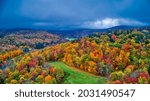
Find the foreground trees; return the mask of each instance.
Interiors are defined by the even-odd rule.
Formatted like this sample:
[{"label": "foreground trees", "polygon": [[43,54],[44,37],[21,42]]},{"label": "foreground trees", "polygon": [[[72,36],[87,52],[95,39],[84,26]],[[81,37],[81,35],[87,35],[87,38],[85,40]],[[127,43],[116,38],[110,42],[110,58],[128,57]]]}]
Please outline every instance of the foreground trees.
[{"label": "foreground trees", "polygon": [[[65,47],[65,52],[64,56],[63,61],[64,62],[69,65],[97,75],[104,76],[108,78],[108,83],[118,83],[150,83],[150,60],[149,47],[150,43],[147,43],[149,35],[141,33],[142,32],[133,31],[132,33],[122,34],[110,34],[109,36],[105,35],[95,36],[83,38],[74,43],[71,43]],[[99,39],[100,41],[97,40]]]}]

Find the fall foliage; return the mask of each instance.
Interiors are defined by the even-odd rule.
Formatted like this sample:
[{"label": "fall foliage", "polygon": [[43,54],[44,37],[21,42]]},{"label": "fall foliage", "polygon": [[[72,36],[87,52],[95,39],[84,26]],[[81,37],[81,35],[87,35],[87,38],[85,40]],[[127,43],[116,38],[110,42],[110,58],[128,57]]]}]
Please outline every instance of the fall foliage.
[{"label": "fall foliage", "polygon": [[[140,32],[130,31],[126,34],[122,33],[118,33],[102,34],[95,36],[94,35],[85,37],[77,40],[73,42],[67,42],[48,47],[41,50],[34,51],[24,54],[19,58],[13,58],[22,54],[21,50],[10,51],[0,55],[0,59],[1,65],[6,67],[0,71],[0,83],[46,83],[51,84],[56,83],[60,83],[65,76],[66,75],[62,69],[57,69],[46,64],[51,61],[61,61],[68,65],[68,66],[77,68],[84,71],[94,74],[94,75],[103,76],[107,78],[107,83],[111,83],[122,84],[126,83],[130,84],[130,83],[134,84],[139,83],[143,84],[144,83],[150,83],[150,42],[149,35]],[[12,59],[13,66],[11,67],[5,62],[8,58]]]}]

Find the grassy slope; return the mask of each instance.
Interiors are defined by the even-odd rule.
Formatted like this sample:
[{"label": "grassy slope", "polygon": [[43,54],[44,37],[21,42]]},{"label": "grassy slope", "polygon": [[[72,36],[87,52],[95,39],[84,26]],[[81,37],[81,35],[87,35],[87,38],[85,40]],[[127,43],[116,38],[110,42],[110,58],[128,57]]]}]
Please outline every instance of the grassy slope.
[{"label": "grassy slope", "polygon": [[70,67],[61,62],[50,62],[49,64],[54,67],[57,68],[62,68],[64,71],[66,75],[64,79],[63,83],[78,84],[101,84],[106,83],[106,78],[101,77],[94,75],[91,74],[83,71],[76,68]]}]

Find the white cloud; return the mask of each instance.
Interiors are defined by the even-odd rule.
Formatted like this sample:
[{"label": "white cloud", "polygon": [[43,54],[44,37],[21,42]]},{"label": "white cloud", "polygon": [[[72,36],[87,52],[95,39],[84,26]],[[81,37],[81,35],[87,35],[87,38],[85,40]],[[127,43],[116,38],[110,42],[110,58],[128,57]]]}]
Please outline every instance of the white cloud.
[{"label": "white cloud", "polygon": [[86,22],[80,26],[86,28],[90,28],[99,29],[108,28],[121,25],[144,25],[144,23],[134,20],[129,19],[117,18],[104,18],[106,19],[98,20],[94,21]]}]

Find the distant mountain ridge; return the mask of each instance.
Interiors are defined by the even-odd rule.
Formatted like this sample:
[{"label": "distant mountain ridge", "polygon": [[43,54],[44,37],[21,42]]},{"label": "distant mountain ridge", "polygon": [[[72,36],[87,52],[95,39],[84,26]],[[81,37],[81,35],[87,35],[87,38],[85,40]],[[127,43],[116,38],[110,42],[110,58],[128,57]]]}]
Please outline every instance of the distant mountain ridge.
[{"label": "distant mountain ridge", "polygon": [[0,37],[6,35],[4,34],[8,34],[12,33],[11,34],[16,32],[23,31],[27,33],[40,31],[46,31],[53,34],[56,34],[62,37],[71,37],[78,38],[93,34],[95,32],[99,32],[99,33],[111,31],[116,30],[128,30],[136,28],[140,29],[141,27],[141,29],[144,28],[150,29],[150,25],[148,26],[133,26],[123,25],[119,25],[121,26],[110,27],[112,28],[100,29],[92,29],[80,28],[76,29],[62,30],[57,29],[59,30],[52,30],[46,29],[48,30],[43,29],[45,30],[39,29],[26,28],[22,28],[6,29],[0,29]]},{"label": "distant mountain ridge", "polygon": [[144,28],[148,27],[146,28],[150,29],[150,26],[134,26],[120,25],[122,26],[117,26],[109,28],[103,29],[88,29],[82,28],[84,29],[79,29],[65,30],[48,30],[48,32],[62,36],[67,37],[65,36],[78,38],[93,34],[95,32],[99,32],[99,33],[111,31],[116,30],[130,30],[135,28],[139,29],[142,28],[140,29]]}]

